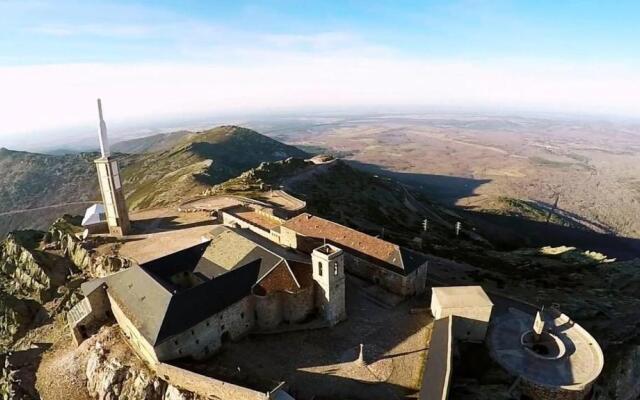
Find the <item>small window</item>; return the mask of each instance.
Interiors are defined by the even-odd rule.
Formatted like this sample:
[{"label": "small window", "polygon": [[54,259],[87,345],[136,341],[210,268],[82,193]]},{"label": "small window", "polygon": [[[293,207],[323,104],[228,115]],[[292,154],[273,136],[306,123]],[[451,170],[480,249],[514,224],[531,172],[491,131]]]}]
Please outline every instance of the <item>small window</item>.
[{"label": "small window", "polygon": [[318,262],[318,272],[319,276],[322,276],[323,274],[323,266],[321,262]]},{"label": "small window", "polygon": [[181,355],[182,354],[182,350],[180,349],[179,348],[178,353]]},{"label": "small window", "polygon": [[174,344],[177,345],[179,344],[177,339],[176,341],[175,339]]},{"label": "small window", "polygon": [[193,330],[191,330],[191,334],[194,335],[195,335],[195,331]]},{"label": "small window", "polygon": [[206,326],[210,326],[210,322],[208,320],[206,323]]},{"label": "small window", "polygon": [[199,344],[199,340],[197,338],[195,341],[196,344]]},{"label": "small window", "polygon": [[241,315],[241,319],[244,319],[245,314],[243,313],[245,312],[241,312],[240,317]]},{"label": "small window", "polygon": [[224,331],[225,327],[224,323],[223,325],[221,325],[220,329],[222,330],[220,331]]}]

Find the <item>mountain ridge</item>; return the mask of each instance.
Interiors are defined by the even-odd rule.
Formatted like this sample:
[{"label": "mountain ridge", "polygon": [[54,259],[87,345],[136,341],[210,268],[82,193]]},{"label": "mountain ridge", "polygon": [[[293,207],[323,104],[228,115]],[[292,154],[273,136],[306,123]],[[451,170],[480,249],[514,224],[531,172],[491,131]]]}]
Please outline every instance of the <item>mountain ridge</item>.
[{"label": "mountain ridge", "polygon": [[[250,129],[232,125],[226,125],[204,131],[187,134],[175,133],[180,137],[170,148],[154,152],[135,154],[121,154],[117,147],[112,152],[120,164],[129,206],[131,210],[171,205],[190,195],[199,195],[210,186],[222,182],[258,165],[264,161],[274,161],[292,156],[306,157],[307,153],[294,147],[278,142]],[[93,160],[100,155],[93,152],[62,155],[52,155],[3,149],[0,155],[0,212],[27,209],[81,201],[100,201],[98,184]],[[0,235],[4,236],[10,230],[31,228],[42,229],[53,222],[58,215],[68,212],[77,213],[80,209],[76,206],[68,210],[57,208],[49,215],[43,212],[32,218],[27,214],[8,217],[0,216]],[[146,141],[146,146],[167,146],[164,135]]]}]

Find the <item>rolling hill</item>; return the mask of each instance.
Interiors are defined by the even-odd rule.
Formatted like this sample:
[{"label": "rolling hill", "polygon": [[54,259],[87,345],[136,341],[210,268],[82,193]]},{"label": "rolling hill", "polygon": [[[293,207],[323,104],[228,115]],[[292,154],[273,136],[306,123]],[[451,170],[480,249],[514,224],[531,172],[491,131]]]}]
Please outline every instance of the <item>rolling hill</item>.
[{"label": "rolling hill", "polygon": [[235,126],[223,126],[196,134],[187,135],[174,146],[164,151],[132,156],[123,167],[128,204],[131,209],[138,209],[169,205],[188,197],[201,194],[211,186],[223,182],[265,162],[275,161],[291,157],[307,157],[306,153],[294,147],[286,145],[262,135],[252,130]]}]

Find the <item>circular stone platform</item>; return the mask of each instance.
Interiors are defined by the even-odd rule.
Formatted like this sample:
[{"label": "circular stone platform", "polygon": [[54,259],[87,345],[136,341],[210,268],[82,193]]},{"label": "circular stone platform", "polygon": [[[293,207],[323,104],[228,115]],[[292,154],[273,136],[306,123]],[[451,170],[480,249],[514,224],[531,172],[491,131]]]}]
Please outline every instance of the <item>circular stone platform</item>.
[{"label": "circular stone platform", "polygon": [[520,377],[539,390],[549,389],[554,392],[563,391],[588,392],[592,383],[601,373],[604,363],[603,353],[594,338],[584,329],[565,315],[558,313],[554,318],[547,313],[545,320],[545,328],[538,342],[534,340],[532,329],[535,316],[510,308],[508,312],[497,316],[492,320],[487,337],[487,342],[491,355],[507,372]]}]

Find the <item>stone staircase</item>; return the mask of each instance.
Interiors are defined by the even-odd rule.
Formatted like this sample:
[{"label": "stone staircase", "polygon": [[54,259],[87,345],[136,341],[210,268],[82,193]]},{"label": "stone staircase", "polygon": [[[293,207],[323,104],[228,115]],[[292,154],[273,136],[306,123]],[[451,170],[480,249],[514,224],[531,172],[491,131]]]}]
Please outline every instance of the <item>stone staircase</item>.
[{"label": "stone staircase", "polygon": [[71,308],[67,314],[67,319],[70,326],[73,326],[90,314],[92,310],[91,305],[86,297],[84,298],[76,304],[73,308]]}]

